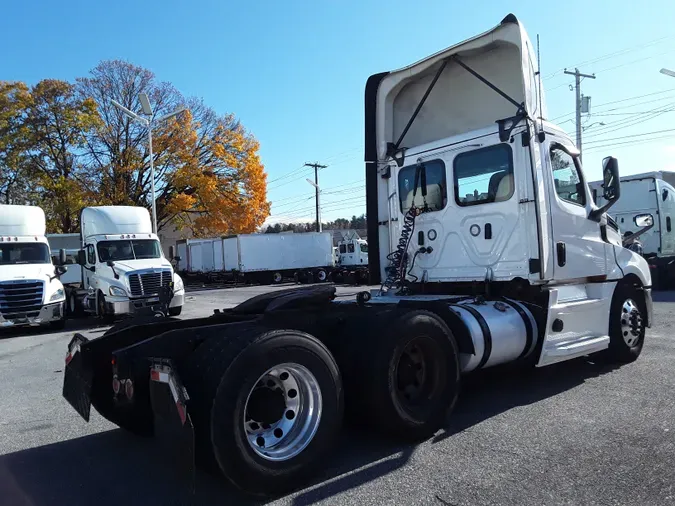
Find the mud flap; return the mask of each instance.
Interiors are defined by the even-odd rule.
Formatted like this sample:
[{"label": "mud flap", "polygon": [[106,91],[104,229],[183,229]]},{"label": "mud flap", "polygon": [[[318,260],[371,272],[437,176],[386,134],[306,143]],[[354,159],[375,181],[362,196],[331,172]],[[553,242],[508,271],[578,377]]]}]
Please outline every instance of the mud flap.
[{"label": "mud flap", "polygon": [[163,447],[167,448],[170,454],[171,461],[176,462],[180,480],[185,482],[189,494],[193,495],[195,491],[195,457],[194,428],[186,408],[189,397],[169,359],[150,359],[150,397],[155,423],[155,435],[166,443]]},{"label": "mud flap", "polygon": [[65,359],[65,367],[63,389],[63,396],[80,415],[88,422],[90,418],[93,372],[90,366],[86,363],[82,348],[88,342],[87,338],[78,333],[73,337],[68,346],[68,350]]}]

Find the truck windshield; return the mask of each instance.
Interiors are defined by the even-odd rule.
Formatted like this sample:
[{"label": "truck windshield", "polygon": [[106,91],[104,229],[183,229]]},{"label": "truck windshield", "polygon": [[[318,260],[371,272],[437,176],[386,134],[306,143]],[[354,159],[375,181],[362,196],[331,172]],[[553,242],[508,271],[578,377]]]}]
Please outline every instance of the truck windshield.
[{"label": "truck windshield", "polygon": [[31,264],[40,264],[51,263],[48,245],[41,243],[6,243],[0,245],[0,265]]},{"label": "truck windshield", "polygon": [[128,240],[102,241],[97,244],[99,259],[101,262],[127,260],[160,258],[161,252],[159,242],[155,240],[147,239],[149,240]]}]

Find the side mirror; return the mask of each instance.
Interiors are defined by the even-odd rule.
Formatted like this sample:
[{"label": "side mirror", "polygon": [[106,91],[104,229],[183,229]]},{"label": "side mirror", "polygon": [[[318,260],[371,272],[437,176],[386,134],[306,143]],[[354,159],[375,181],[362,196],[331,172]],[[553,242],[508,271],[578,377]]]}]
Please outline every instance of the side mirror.
[{"label": "side mirror", "polygon": [[110,259],[108,259],[106,263],[106,265],[110,267],[114,267],[114,262]]},{"label": "side mirror", "polygon": [[82,249],[78,251],[77,262],[78,264],[83,266],[86,265],[86,254],[84,250]]},{"label": "side mirror", "polygon": [[63,275],[68,269],[69,268],[65,265],[59,265],[55,267],[55,272],[57,277]]},{"label": "side mirror", "polygon": [[612,157],[608,157],[603,160],[603,188],[604,192],[603,196],[608,202],[613,202],[619,199],[620,195],[620,182],[618,166],[618,162],[616,158]]},{"label": "side mirror", "polygon": [[633,220],[635,225],[641,228],[644,227],[652,227],[654,222],[652,214],[647,213],[646,214],[642,214],[635,216]]},{"label": "side mirror", "polygon": [[67,260],[66,253],[65,249],[60,249],[59,252],[59,265],[65,265]]},{"label": "side mirror", "polygon": [[180,262],[182,259],[182,257],[180,256],[175,256],[174,259],[176,262]]},{"label": "side mirror", "polygon": [[633,220],[634,224],[640,228],[637,232],[624,236],[622,243],[624,247],[628,247],[630,245],[640,236],[649,230],[654,226],[654,222],[653,215],[649,213],[643,213],[645,214],[636,215]]},{"label": "side mirror", "polygon": [[613,206],[620,197],[620,192],[621,194],[619,172],[617,159],[613,157],[608,157],[603,160],[603,198],[607,201],[605,205],[591,211],[589,218],[599,222],[602,215],[607,212],[608,209]]}]

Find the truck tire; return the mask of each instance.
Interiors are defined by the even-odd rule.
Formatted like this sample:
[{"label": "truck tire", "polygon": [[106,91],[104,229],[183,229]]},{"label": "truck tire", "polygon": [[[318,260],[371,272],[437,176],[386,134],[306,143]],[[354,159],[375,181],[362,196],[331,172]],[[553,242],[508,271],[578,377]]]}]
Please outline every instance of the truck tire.
[{"label": "truck tire", "polygon": [[84,311],[82,305],[82,301],[78,298],[75,290],[70,290],[68,293],[68,298],[66,307],[67,309],[67,313],[70,318],[78,318],[83,316]]},{"label": "truck tire", "polygon": [[643,293],[636,287],[626,284],[618,284],[612,299],[609,324],[610,344],[604,355],[609,361],[616,363],[629,363],[635,361],[641,353],[643,347],[646,330],[646,310]]},{"label": "truck tire", "polygon": [[97,316],[106,324],[112,324],[114,321],[114,315],[108,313],[106,309],[105,302],[105,297],[101,291],[98,291],[96,299],[97,309]]},{"label": "truck tire", "polygon": [[397,310],[393,313],[384,313],[380,318],[374,318],[362,340],[363,346],[352,350],[350,359],[356,362],[356,368],[351,369],[351,377],[346,389],[350,418],[358,423],[365,423],[374,429],[402,439],[416,441],[429,437],[440,428],[457,401],[460,388],[459,350],[451,330],[436,314],[423,310]]},{"label": "truck tire", "polygon": [[307,475],[314,471],[335,442],[342,422],[343,400],[341,377],[335,360],[325,346],[312,336],[295,330],[267,330],[261,327],[244,324],[228,335],[206,341],[193,353],[185,367],[184,384],[191,398],[188,407],[194,425],[198,459],[216,464],[229,481],[246,493],[259,496],[275,495],[291,490],[303,483]]},{"label": "truck tire", "polygon": [[324,282],[327,280],[328,276],[325,270],[323,269],[319,269],[315,271],[314,275],[314,279],[319,283]]},{"label": "truck tire", "polygon": [[182,306],[177,306],[175,307],[170,307],[168,310],[168,314],[171,316],[178,316],[181,314],[182,310]]}]

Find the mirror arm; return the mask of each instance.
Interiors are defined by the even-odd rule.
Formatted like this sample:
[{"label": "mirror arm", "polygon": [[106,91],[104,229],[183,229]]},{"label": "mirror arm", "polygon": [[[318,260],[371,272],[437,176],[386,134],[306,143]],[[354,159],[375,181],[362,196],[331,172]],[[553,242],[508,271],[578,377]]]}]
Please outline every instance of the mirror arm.
[{"label": "mirror arm", "polygon": [[594,220],[592,221],[600,222],[602,215],[610,208],[615,204],[618,199],[616,199],[606,203],[606,204],[599,208],[591,210],[589,214],[589,219]]}]

